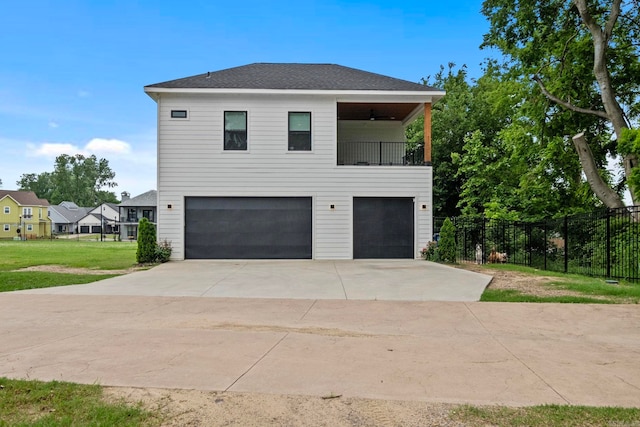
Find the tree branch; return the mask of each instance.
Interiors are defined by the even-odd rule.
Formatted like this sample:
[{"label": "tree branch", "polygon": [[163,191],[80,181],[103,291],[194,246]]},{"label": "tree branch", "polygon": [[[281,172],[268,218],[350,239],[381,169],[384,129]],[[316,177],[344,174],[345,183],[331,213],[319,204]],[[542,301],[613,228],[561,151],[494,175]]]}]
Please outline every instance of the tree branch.
[{"label": "tree branch", "polygon": [[583,133],[579,133],[572,138],[583,170],[590,186],[595,195],[609,208],[620,208],[626,206],[618,194],[604,181],[600,175],[594,160],[592,152]]},{"label": "tree branch", "polygon": [[609,40],[612,34],[613,30],[617,20],[620,15],[621,11],[621,0],[614,0],[612,3],[609,19],[608,19],[604,30],[606,39]]},{"label": "tree branch", "polygon": [[594,115],[605,119],[610,121],[610,119],[606,112],[578,107],[568,102],[562,100],[551,94],[546,88],[539,76],[535,75],[532,80],[536,81],[545,97],[557,104],[562,106],[567,109],[573,111],[580,113]]}]

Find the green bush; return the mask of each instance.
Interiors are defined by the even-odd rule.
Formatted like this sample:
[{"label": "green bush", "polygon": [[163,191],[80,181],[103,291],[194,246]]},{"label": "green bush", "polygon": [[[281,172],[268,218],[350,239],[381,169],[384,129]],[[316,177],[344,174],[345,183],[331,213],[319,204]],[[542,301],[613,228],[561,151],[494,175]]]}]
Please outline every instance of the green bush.
[{"label": "green bush", "polygon": [[165,239],[156,247],[155,256],[155,261],[162,263],[169,261],[170,256],[172,251],[171,245],[172,244]]},{"label": "green bush", "polygon": [[435,262],[439,262],[440,260],[439,252],[437,242],[433,241],[430,241],[425,248],[422,249],[421,252],[422,257],[426,260]]},{"label": "green bush", "polygon": [[144,263],[150,263],[155,262],[156,256],[156,246],[157,248],[155,226],[147,218],[143,218],[139,221],[138,232],[138,237],[136,257],[137,262],[141,264]]},{"label": "green bush", "polygon": [[440,233],[437,250],[440,260],[447,263],[454,263],[456,259],[455,227],[449,218],[446,218],[441,228]]}]

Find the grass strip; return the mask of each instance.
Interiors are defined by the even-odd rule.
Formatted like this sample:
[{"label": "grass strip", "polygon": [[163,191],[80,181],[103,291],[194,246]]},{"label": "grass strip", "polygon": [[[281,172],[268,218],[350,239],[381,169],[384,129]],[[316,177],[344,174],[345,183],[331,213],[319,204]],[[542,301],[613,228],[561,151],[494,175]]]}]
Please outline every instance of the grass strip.
[{"label": "grass strip", "polygon": [[0,271],[0,292],[24,290],[51,287],[90,283],[101,280],[118,276],[115,274],[99,274],[101,275],[87,274],[55,273],[45,272],[33,272],[29,271],[19,272],[8,272]]},{"label": "grass strip", "polygon": [[0,426],[156,426],[161,424],[160,417],[152,412],[146,411],[139,405],[133,406],[122,401],[114,402],[107,402],[103,397],[103,389],[98,385],[83,385],[57,381],[47,382],[28,380],[14,380],[0,377]]},{"label": "grass strip", "polygon": [[499,426],[519,426],[542,427],[550,426],[567,427],[640,426],[640,408],[602,407],[569,406],[565,405],[544,405],[515,408],[499,406],[491,407],[480,407],[464,405],[452,411],[452,418],[468,425]]},{"label": "grass strip", "polygon": [[536,303],[572,303],[595,304],[614,304],[617,302],[612,300],[577,296],[540,296],[525,294],[513,289],[486,289],[481,296],[480,301],[485,302],[513,302]]}]

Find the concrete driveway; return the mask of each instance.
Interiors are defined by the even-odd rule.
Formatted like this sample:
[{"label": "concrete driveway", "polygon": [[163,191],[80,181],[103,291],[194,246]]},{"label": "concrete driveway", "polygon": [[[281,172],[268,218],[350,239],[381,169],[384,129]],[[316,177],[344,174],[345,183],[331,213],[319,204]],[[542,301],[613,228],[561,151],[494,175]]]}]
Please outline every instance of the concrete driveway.
[{"label": "concrete driveway", "polygon": [[172,388],[324,396],[332,393],[352,397],[439,402],[512,405],[563,404],[606,406],[637,406],[640,401],[640,310],[634,305],[528,304],[424,301],[390,301],[410,299],[477,299],[490,278],[421,261],[279,262],[225,262],[191,261],[165,264],[150,270],[86,285],[17,292],[0,293],[0,377],[59,380],[117,386]]},{"label": "concrete driveway", "polygon": [[640,310],[635,306],[485,303],[222,298],[76,295],[39,295],[16,293],[0,293],[0,377],[59,380],[117,386],[170,388],[305,395],[318,398],[332,393],[351,397],[460,403],[521,405],[552,404],[639,406],[640,398]]},{"label": "concrete driveway", "polygon": [[313,260],[237,261],[188,260],[163,264],[152,269],[84,285],[70,286],[23,291],[34,294],[101,295],[221,297],[244,298],[328,299],[406,301],[478,301],[482,293],[491,280],[491,276],[476,273],[420,260],[366,260],[320,261]]}]

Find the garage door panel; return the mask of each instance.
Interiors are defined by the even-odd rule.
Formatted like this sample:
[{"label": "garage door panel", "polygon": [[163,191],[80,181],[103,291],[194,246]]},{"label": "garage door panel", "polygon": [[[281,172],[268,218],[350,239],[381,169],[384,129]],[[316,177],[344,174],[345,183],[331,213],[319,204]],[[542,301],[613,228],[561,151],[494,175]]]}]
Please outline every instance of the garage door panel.
[{"label": "garage door panel", "polygon": [[354,199],[353,219],[354,229],[353,239],[354,245],[354,258],[414,258],[414,204],[412,198],[373,198],[363,197]]},{"label": "garage door panel", "polygon": [[219,198],[187,198],[186,203],[185,248],[187,258],[228,259],[307,259],[312,257],[312,207],[311,198],[271,198],[263,197],[245,198],[221,197]]}]

